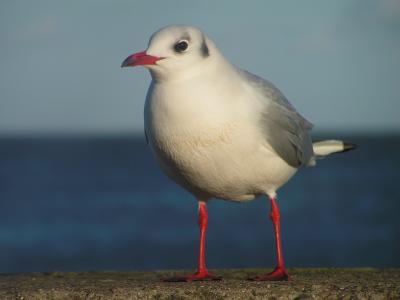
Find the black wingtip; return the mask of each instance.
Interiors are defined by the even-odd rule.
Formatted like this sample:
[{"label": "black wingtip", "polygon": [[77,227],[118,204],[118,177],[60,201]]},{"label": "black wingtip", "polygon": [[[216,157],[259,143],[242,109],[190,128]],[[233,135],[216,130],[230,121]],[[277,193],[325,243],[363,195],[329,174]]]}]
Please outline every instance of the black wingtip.
[{"label": "black wingtip", "polygon": [[357,145],[352,143],[344,142],[343,143],[343,151],[341,152],[345,152],[350,151],[357,148]]}]

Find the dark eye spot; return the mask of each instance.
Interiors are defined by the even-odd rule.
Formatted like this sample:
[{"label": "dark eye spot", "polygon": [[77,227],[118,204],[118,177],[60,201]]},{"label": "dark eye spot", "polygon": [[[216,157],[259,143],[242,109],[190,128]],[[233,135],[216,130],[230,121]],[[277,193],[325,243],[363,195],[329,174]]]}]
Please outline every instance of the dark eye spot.
[{"label": "dark eye spot", "polygon": [[178,42],[174,45],[174,48],[175,52],[181,53],[187,50],[188,46],[188,42],[184,40],[182,40]]}]

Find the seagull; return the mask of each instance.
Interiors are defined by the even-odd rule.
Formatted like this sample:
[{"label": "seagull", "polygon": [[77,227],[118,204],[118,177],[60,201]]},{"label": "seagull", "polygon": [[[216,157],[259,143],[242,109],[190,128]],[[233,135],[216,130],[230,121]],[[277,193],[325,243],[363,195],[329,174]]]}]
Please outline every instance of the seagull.
[{"label": "seagull", "polygon": [[121,67],[143,66],[149,70],[152,78],[147,94],[144,111],[144,123],[146,140],[161,169],[167,176],[192,194],[198,200],[198,221],[200,229],[199,255],[197,272],[190,275],[166,280],[173,281],[221,280],[220,276],[214,275],[207,270],[205,255],[205,242],[208,223],[207,202],[213,198],[232,201],[245,202],[264,195],[269,199],[271,207],[269,215],[274,229],[277,258],[277,266],[272,272],[250,279],[258,281],[289,280],[289,276],[285,267],[282,250],[279,209],[276,198],[276,192],[283,185],[301,168],[315,165],[317,159],[333,153],[344,152],[355,148],[356,145],[337,140],[331,140],[312,142],[310,134],[313,125],[300,115],[278,88],[268,81],[233,65],[220,52],[213,41],[197,28],[184,25],[172,25],[160,29],[151,36],[146,50],[129,56],[123,62]]}]

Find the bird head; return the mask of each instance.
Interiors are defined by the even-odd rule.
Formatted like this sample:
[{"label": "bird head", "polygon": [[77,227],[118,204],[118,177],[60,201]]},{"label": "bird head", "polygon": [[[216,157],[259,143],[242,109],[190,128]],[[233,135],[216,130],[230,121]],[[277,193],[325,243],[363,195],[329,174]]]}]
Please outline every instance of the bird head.
[{"label": "bird head", "polygon": [[171,26],[165,27],[154,33],[149,40],[148,47],[145,51],[139,52],[129,56],[123,61],[121,67],[143,66],[149,69],[153,77],[159,78],[168,77],[174,77],[174,75],[182,75],[182,73],[190,73],[190,70],[198,69],[199,65],[204,65],[205,61],[209,59],[215,47],[211,41],[197,28],[189,26]]}]

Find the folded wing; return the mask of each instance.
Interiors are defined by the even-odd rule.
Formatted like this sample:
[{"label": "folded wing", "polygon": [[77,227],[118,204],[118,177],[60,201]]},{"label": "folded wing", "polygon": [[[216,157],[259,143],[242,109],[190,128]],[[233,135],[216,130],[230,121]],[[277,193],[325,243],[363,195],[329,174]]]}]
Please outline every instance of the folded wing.
[{"label": "folded wing", "polygon": [[282,93],[270,82],[262,78],[245,71],[241,71],[242,75],[247,82],[260,92],[262,97],[265,102],[265,107],[260,116],[260,120],[264,135],[267,141],[278,155],[290,165],[294,167],[299,167],[313,164],[313,158],[314,156],[312,142],[309,132],[312,129],[313,125],[298,113]]}]

